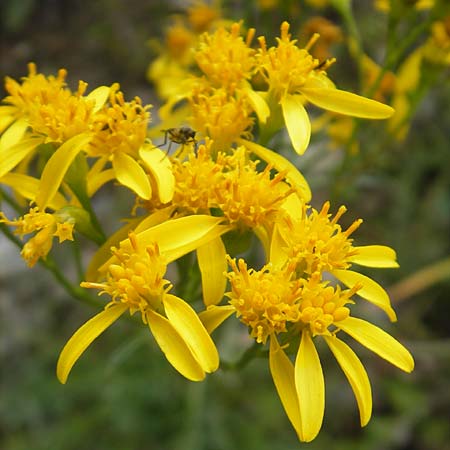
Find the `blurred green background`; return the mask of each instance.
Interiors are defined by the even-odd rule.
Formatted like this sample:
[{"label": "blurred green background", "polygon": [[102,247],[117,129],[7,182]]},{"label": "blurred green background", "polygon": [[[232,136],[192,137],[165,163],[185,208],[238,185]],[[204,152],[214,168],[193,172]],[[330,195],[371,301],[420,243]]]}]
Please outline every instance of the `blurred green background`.
[{"label": "blurred green background", "polygon": [[[366,429],[360,429],[355,399],[342,372],[325,348],[320,351],[326,378],[326,413],[323,429],[314,443],[300,445],[284,413],[270,378],[267,360],[254,360],[240,373],[220,370],[199,384],[187,382],[167,363],[147,329],[122,320],[103,334],[77,364],[66,387],[58,384],[54,368],[61,348],[75,329],[94,314],[90,307],[73,301],[40,266],[29,271],[11,244],[0,235],[0,448],[4,450],[144,450],[148,449],[219,450],[284,450],[296,448],[350,450],[450,450],[450,284],[448,262],[447,277],[405,296],[405,285],[397,285],[417,271],[450,257],[450,95],[449,71],[444,68],[442,81],[432,88],[417,110],[409,135],[401,144],[384,139],[382,148],[364,144],[378,140],[378,128],[362,123],[361,154],[343,171],[333,172],[338,156],[315,140],[304,159],[298,161],[313,189],[315,207],[332,196],[335,211],[342,202],[349,208],[342,225],[362,216],[365,222],[355,235],[357,244],[381,243],[396,248],[401,268],[395,271],[365,271],[384,286],[390,287],[399,322],[391,327],[380,313],[369,307],[362,311],[404,343],[416,358],[416,369],[410,376],[402,373],[360,347],[355,347],[369,371],[374,395],[374,415]],[[0,76],[20,77],[26,75],[26,64],[33,60],[43,73],[50,74],[65,66],[72,86],[81,78],[92,87],[118,81],[127,98],[140,95],[145,103],[158,104],[144,73],[154,55],[146,43],[149,38],[161,38],[169,16],[188,3],[133,0],[102,0],[90,3],[77,0],[1,0]],[[293,29],[315,11],[297,1],[284,1],[271,13],[259,10],[256,2],[228,2],[227,17],[238,19],[245,16],[247,26],[257,26],[257,34],[276,35],[281,20],[290,19]],[[355,13],[366,50],[373,55],[379,54],[377,37],[385,28],[385,15],[366,12],[373,2],[357,1]],[[249,343],[246,331],[231,322],[214,334],[224,360],[236,360]],[[338,63],[328,73],[342,88],[357,91],[354,66],[343,47],[336,48]],[[107,208],[100,201],[98,207],[105,212],[105,222],[117,220]],[[320,13],[339,24],[339,16],[330,8]],[[119,200],[126,206],[128,197]]]}]

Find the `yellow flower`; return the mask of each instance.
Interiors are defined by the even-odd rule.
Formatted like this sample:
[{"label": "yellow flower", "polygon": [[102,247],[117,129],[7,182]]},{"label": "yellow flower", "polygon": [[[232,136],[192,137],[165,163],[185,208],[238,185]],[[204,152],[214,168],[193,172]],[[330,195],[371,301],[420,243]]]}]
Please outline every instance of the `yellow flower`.
[{"label": "yellow flower", "polygon": [[[8,173],[24,160],[29,163],[37,147],[41,144],[49,142],[57,146],[69,142],[78,144],[80,137],[85,145],[84,138],[89,136],[94,115],[104,104],[109,96],[110,87],[102,86],[94,90],[89,95],[84,96],[87,84],[80,80],[77,92],[73,93],[65,85],[66,70],[61,69],[56,77],[51,76],[47,77],[36,73],[36,65],[29,63],[29,76],[24,78],[21,84],[9,78],[6,79],[5,87],[9,95],[3,99],[4,105],[0,106],[0,121],[10,126],[4,131],[0,139],[0,177]],[[73,145],[68,145],[64,148],[72,150]],[[43,209],[46,205],[38,205]]]},{"label": "yellow flower", "polygon": [[[227,294],[241,321],[250,328],[250,333],[258,342],[264,344],[269,338],[270,344],[269,364],[273,380],[285,410],[300,440],[309,442],[316,437],[322,425],[325,403],[325,393],[323,372],[314,341],[320,337],[326,342],[343,370],[354,392],[360,412],[361,426],[366,425],[371,418],[372,400],[370,383],[363,365],[350,347],[336,335],[343,331],[392,364],[407,372],[413,371],[414,362],[408,350],[391,336],[376,326],[364,320],[351,317],[349,305],[355,302],[350,297],[361,288],[359,284],[345,291],[322,280],[319,271],[305,278],[299,278],[296,268],[297,262],[289,260],[284,267],[278,268],[270,263],[258,271],[248,268],[243,260],[230,260],[232,271],[228,275],[232,291]],[[284,349],[295,355],[294,365]]]},{"label": "yellow flower", "polygon": [[214,148],[221,150],[228,148],[239,138],[250,138],[250,128],[251,130],[254,120],[251,116],[253,109],[248,98],[244,96],[234,97],[225,88],[194,88],[189,100],[191,108],[191,121],[193,128],[203,135],[212,139]]},{"label": "yellow flower", "polygon": [[[412,0],[414,1],[399,2],[404,4],[407,7],[413,7],[417,10],[425,10],[433,8],[434,4],[435,4],[435,0]],[[383,12],[389,12],[391,9],[391,0],[374,0],[374,4],[375,8]]]},{"label": "yellow flower", "polygon": [[278,46],[268,48],[264,37],[258,38],[261,47],[257,56],[257,66],[260,74],[264,77],[269,89],[267,100],[273,114],[277,112],[278,105],[280,105],[284,120],[294,149],[301,154],[306,150],[310,139],[311,131],[311,125],[304,106],[304,102],[309,102],[317,106],[334,112],[363,118],[382,119],[390,117],[393,113],[393,109],[387,105],[344,91],[338,90],[326,75],[325,71],[335,60],[329,60],[323,63],[311,56],[309,50],[318,38],[317,34],[312,37],[305,48],[298,48],[296,40],[291,40],[288,22],[283,22],[281,26],[281,36],[277,40]]},{"label": "yellow flower", "polygon": [[431,27],[431,35],[423,46],[423,52],[424,58],[433,63],[446,66],[450,65],[450,16],[447,16],[442,20],[434,22]]},{"label": "yellow flower", "polygon": [[210,83],[215,87],[223,87],[231,93],[237,88],[241,87],[244,82],[249,80],[253,74],[255,66],[254,50],[249,46],[256,30],[252,29],[248,31],[245,41],[240,35],[241,23],[234,23],[229,32],[222,26],[213,34],[206,33],[201,36],[198,48],[195,53],[195,59],[200,69],[207,77]]},{"label": "yellow flower", "polygon": [[[106,182],[113,178],[136,193],[140,197],[148,201],[152,196],[151,178],[158,189],[158,195],[166,201],[171,199],[173,192],[173,178],[170,168],[170,162],[164,157],[164,153],[150,144],[146,143],[147,127],[150,120],[149,106],[143,106],[140,98],[136,97],[131,102],[126,102],[122,92],[117,91],[118,87],[116,84],[111,90],[110,105],[105,107],[97,113],[93,125],[92,136],[86,150],[87,156],[99,158],[93,172],[88,175],[88,179],[95,177],[100,181],[96,183],[96,189]],[[105,165],[110,162],[112,166],[112,172],[103,169]],[[165,178],[165,184],[160,182],[160,178]],[[105,177],[106,172],[110,175]]]},{"label": "yellow flower", "polygon": [[398,268],[395,251],[389,247],[380,245],[354,246],[349,236],[363,223],[361,219],[357,220],[344,231],[338,223],[338,219],[345,213],[346,208],[342,206],[333,218],[329,212],[330,204],[326,201],[320,212],[305,205],[297,218],[288,214],[276,224],[272,240],[270,258],[274,264],[282,266],[288,261],[296,261],[297,271],[300,275],[310,276],[314,273],[329,272],[344,284],[352,288],[357,285],[361,285],[358,295],[382,309],[393,322],[397,319],[386,291],[377,283],[368,277],[350,269],[353,263],[365,266],[383,268]]},{"label": "yellow flower", "polygon": [[183,300],[168,293],[172,286],[170,282],[164,278],[167,265],[181,256],[208,242],[226,232],[228,228],[220,226],[221,219],[204,216],[193,216],[169,221],[136,234],[131,233],[128,239],[121,242],[118,248],[112,248],[113,255],[103,266],[100,273],[104,273],[104,280],[100,282],[82,282],[82,287],[100,289],[100,294],[107,294],[112,298],[104,310],[85,323],[69,340],[62,351],[57,364],[57,375],[61,383],[65,383],[74,364],[89,345],[127,310],[132,314],[140,312],[143,322],[148,325],[158,344],[168,360],[183,376],[194,381],[201,381],[205,376],[205,372],[212,372],[217,369],[219,362],[218,354],[213,342],[194,310]]},{"label": "yellow flower", "polygon": [[330,56],[329,50],[331,45],[338,43],[343,41],[343,33],[340,27],[326,18],[321,16],[313,16],[304,23],[301,29],[301,34],[309,38],[315,35],[316,33],[320,35],[320,39],[315,43],[314,50],[314,56],[321,61],[327,60]]},{"label": "yellow flower", "polygon": [[216,6],[214,7],[200,1],[196,1],[194,5],[190,6],[187,10],[187,19],[189,23],[196,33],[201,33],[209,29],[214,22],[220,18],[220,9]]},{"label": "yellow flower", "polygon": [[22,249],[21,254],[29,267],[33,267],[40,258],[45,259],[52,247],[53,243],[53,237],[58,237],[60,243],[66,240],[73,240],[73,229],[75,224],[74,220],[61,213],[49,213],[40,211],[38,207],[30,208],[28,213],[18,219],[12,220],[7,219],[5,215],[0,212],[0,222],[16,228],[14,233],[19,235],[22,239],[26,234],[37,233],[25,243]]}]

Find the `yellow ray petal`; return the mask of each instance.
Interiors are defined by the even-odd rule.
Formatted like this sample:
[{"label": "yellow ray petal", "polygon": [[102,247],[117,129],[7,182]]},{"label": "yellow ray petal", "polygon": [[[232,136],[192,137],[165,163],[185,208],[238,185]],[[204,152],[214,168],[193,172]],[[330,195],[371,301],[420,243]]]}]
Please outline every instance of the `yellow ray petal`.
[{"label": "yellow ray petal", "polygon": [[218,369],[219,361],[219,356],[214,343],[193,308],[180,298],[170,294],[165,294],[163,301],[166,314],[171,323],[190,348],[192,352],[203,369],[207,372],[212,372]]},{"label": "yellow ray petal", "polygon": [[130,156],[124,153],[118,153],[114,155],[113,162],[113,168],[115,172],[117,180],[123,185],[127,187],[137,194],[140,197],[146,200],[150,200],[152,193],[151,186],[147,175],[142,167]]},{"label": "yellow ray petal", "polygon": [[406,348],[390,335],[378,327],[364,320],[352,317],[349,317],[339,322],[339,328],[341,329],[363,345],[397,367],[407,372],[411,372],[414,367],[414,361],[412,356]]},{"label": "yellow ray petal", "polygon": [[[30,176],[18,173],[8,173],[0,178],[0,184],[4,184],[13,188],[15,192],[29,200],[34,200],[39,184],[40,180]],[[52,210],[59,210],[68,204],[67,200],[65,199],[63,195],[57,192],[48,205]]]},{"label": "yellow ray petal", "polygon": [[365,299],[383,310],[388,315],[389,319],[393,322],[397,320],[395,311],[393,309],[388,294],[380,285],[370,278],[357,272],[346,270],[333,270],[332,272],[334,276],[347,286],[351,288],[358,283],[360,283],[364,286],[356,293],[361,297]]},{"label": "yellow ray petal", "polygon": [[349,258],[350,261],[363,266],[383,268],[398,268],[399,266],[396,260],[396,252],[391,248],[387,246],[377,245],[370,245],[366,246],[353,247],[358,252],[356,255]]},{"label": "yellow ray petal", "polygon": [[66,383],[69,374],[73,366],[86,349],[103,331],[111,325],[127,310],[127,306],[122,304],[115,304],[96,315],[78,329],[69,340],[64,347],[59,357],[57,365],[57,377],[62,384]]},{"label": "yellow ray petal", "polygon": [[136,227],[134,231],[137,234],[147,230],[168,220],[174,211],[177,206],[167,206],[169,207],[159,209],[145,217]]},{"label": "yellow ray petal", "polygon": [[311,133],[311,123],[308,115],[299,96],[293,95],[286,95],[280,102],[286,127],[292,144],[296,152],[301,155],[305,152],[309,144]]},{"label": "yellow ray petal", "polygon": [[288,213],[290,217],[296,220],[301,220],[303,213],[303,206],[305,199],[307,202],[311,199],[307,200],[306,198],[301,198],[298,194],[294,192],[285,199],[282,205],[282,209]]},{"label": "yellow ray petal", "polygon": [[[223,218],[206,215],[194,215],[166,221],[141,232],[137,233],[135,237],[139,248],[144,249],[152,243],[157,242],[160,252],[164,257],[168,263],[172,262],[211,240],[229,231],[232,227],[219,225]],[[116,262],[116,257],[112,256],[98,270],[101,272],[106,271],[109,265]],[[129,238],[120,242],[120,246],[126,251],[133,251]]]},{"label": "yellow ray petal", "polygon": [[101,172],[92,174],[88,174],[87,179],[87,191],[90,198],[104,185],[110,181],[114,180],[116,177],[115,171],[112,169],[108,169]]},{"label": "yellow ray petal", "polygon": [[255,92],[250,86],[243,89],[243,90],[248,97],[251,104],[257,116],[260,123],[266,123],[267,119],[270,115],[270,111],[269,107],[263,97],[262,98],[262,93]]},{"label": "yellow ray petal", "polygon": [[335,336],[324,336],[324,338],[335,357],[341,367],[349,382],[356,398],[360,414],[360,420],[361,426],[365,426],[369,422],[372,411],[372,396],[370,382],[366,370],[357,356],[349,346]]},{"label": "yellow ray petal", "polygon": [[279,223],[275,223],[272,235],[270,251],[270,261],[274,266],[278,267],[282,267],[286,262],[288,258],[285,249],[287,245],[280,232],[280,227]]},{"label": "yellow ray petal", "polygon": [[310,102],[317,106],[330,111],[355,117],[374,119],[385,119],[391,117],[394,113],[394,109],[387,105],[346,91],[335,89],[302,87],[301,92],[306,98]]},{"label": "yellow ray petal", "polygon": [[325,393],[323,373],[318,353],[309,332],[303,331],[301,340],[295,363],[295,383],[299,404],[302,430],[301,437],[305,442],[310,442],[316,437],[320,430],[323,419],[325,404]]},{"label": "yellow ray petal", "polygon": [[0,137],[0,156],[3,151],[17,144],[22,140],[25,133],[29,125],[27,120],[23,119],[19,119],[12,124]]},{"label": "yellow ray petal", "polygon": [[300,172],[289,160],[278,154],[268,149],[253,142],[242,139],[237,139],[238,145],[242,145],[262,159],[273,166],[278,172],[282,172],[286,171],[286,179],[291,186],[295,188],[301,197],[308,203],[311,199],[311,190],[306,180]]},{"label": "yellow ray petal", "polygon": [[87,100],[94,100],[95,104],[93,111],[94,113],[99,111],[105,104],[107,101],[109,97],[110,91],[110,87],[106,86],[100,86],[95,89],[89,93],[86,97]]},{"label": "yellow ray petal", "polygon": [[166,153],[157,148],[147,145],[140,149],[139,154],[148,169],[153,177],[153,179],[157,186],[157,191],[159,199],[163,204],[171,201],[173,197],[175,188],[175,179],[172,170],[172,165]]},{"label": "yellow ray petal", "polygon": [[169,362],[176,370],[188,379],[192,381],[202,381],[205,377],[204,371],[186,343],[173,326],[166,318],[151,310],[147,310],[147,318],[149,327],[156,341]]},{"label": "yellow ray petal", "polygon": [[43,211],[58,190],[69,167],[77,155],[89,141],[91,137],[90,135],[84,133],[73,137],[60,146],[50,158],[46,164],[42,173],[39,189],[35,200],[40,209]]},{"label": "yellow ray petal", "polygon": [[[230,227],[218,225],[222,222],[223,218],[206,215],[194,215],[170,220],[135,235],[140,248],[146,248],[151,242],[157,242],[161,253],[163,253],[168,261],[171,262],[189,252],[194,250],[200,246],[219,236],[230,229]],[[126,249],[132,250],[128,239],[124,242],[120,244]]]},{"label": "yellow ray petal", "polygon": [[203,311],[198,314],[199,318],[203,324],[209,335],[229,317],[237,310],[231,305],[218,306],[216,305],[210,305],[207,309]]},{"label": "yellow ray petal", "polygon": [[13,106],[6,106],[8,105],[1,106],[0,104],[0,134],[2,133],[15,121],[18,111],[17,107]]},{"label": "yellow ray petal", "polygon": [[286,413],[290,421],[297,433],[300,440],[304,441],[302,433],[302,429],[299,402],[295,382],[294,367],[292,363],[280,346],[275,336],[271,336],[270,343],[270,350],[269,359],[270,369],[275,386]]},{"label": "yellow ray petal", "polygon": [[197,248],[197,254],[198,262],[201,274],[202,282],[203,301],[206,306],[218,304],[222,300],[226,286],[226,278],[223,274],[227,271],[226,250],[221,238],[220,237],[216,237],[209,242]]},{"label": "yellow ray petal", "polygon": [[38,138],[35,137],[26,139],[11,147],[5,148],[0,151],[0,177],[1,177],[13,169],[33,151],[39,145],[43,142],[43,138]]}]

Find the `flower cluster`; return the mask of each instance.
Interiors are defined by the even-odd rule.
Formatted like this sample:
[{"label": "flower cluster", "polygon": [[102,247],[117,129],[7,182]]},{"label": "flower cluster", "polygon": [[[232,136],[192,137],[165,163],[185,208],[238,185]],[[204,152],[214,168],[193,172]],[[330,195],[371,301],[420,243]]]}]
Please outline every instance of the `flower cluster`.
[{"label": "flower cluster", "polygon": [[[263,35],[255,40],[255,29],[243,30],[243,22],[224,25],[211,8],[191,7],[188,28],[179,20],[167,34],[168,54],[154,62],[148,74],[160,82],[156,89],[166,102],[159,111],[167,137],[179,148],[173,153],[163,151],[151,142],[155,129],[148,130],[151,109],[138,98],[127,101],[117,85],[98,87],[86,95],[87,83],[80,82],[76,91],[69,90],[64,69],[54,76],[38,74],[35,64],[29,64],[29,74],[20,82],[6,78],[6,96],[0,108],[0,183],[9,189],[14,208],[29,203],[29,211],[12,221],[2,213],[0,223],[13,227],[19,236],[35,233],[23,246],[22,255],[30,266],[49,257],[54,237],[79,243],[78,232],[99,245],[86,270],[82,288],[96,289],[109,298],[103,310],[78,329],[63,348],[57,366],[57,378],[65,384],[70,372],[86,348],[105,330],[128,311],[131,316],[138,313],[172,366],[189,380],[198,381],[219,368],[219,354],[209,334],[234,313],[258,344],[269,346],[269,363],[273,381],[288,416],[301,441],[312,441],[321,428],[325,398],[323,372],[315,343],[324,339],[341,366],[355,394],[363,426],[370,420],[372,402],[369,380],[361,361],[340,336],[343,332],[407,373],[413,369],[413,358],[399,342],[378,327],[353,315],[352,304],[366,300],[383,310],[391,321],[397,320],[387,293],[377,282],[353,269],[354,265],[391,268],[397,267],[395,251],[383,245],[355,246],[352,236],[361,223],[359,219],[345,229],[338,223],[346,209],[342,206],[333,217],[329,201],[316,211],[310,204],[312,194],[306,179],[291,161],[266,146],[272,136],[284,127],[297,154],[302,154],[310,142],[311,124],[305,108],[309,103],[334,113],[372,119],[390,118],[394,110],[385,104],[337,89],[326,72],[335,59],[320,61],[309,52],[319,36],[315,33],[303,48],[290,36],[288,23],[283,21],[276,45],[270,46]],[[106,236],[91,201],[101,187],[112,180],[129,189],[135,202],[129,208],[129,221],[112,235]],[[187,270],[180,258],[194,252],[201,284],[202,307],[191,307],[191,296],[176,296],[177,276],[172,283],[166,266],[175,262],[180,280]],[[239,251],[239,243],[257,242],[265,254],[260,269],[251,268]]]}]

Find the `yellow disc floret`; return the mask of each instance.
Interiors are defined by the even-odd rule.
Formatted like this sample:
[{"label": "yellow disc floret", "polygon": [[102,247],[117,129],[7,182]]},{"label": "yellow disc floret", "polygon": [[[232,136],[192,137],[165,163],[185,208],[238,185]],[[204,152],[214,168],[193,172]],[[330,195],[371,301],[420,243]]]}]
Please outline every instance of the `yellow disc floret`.
[{"label": "yellow disc floret", "polygon": [[251,336],[255,338],[258,343],[265,343],[270,334],[284,332],[288,322],[295,322],[300,318],[299,305],[301,286],[300,280],[291,280],[294,268],[289,267],[284,270],[273,271],[270,264],[265,266],[259,271],[248,269],[246,263],[241,259],[237,262],[229,259],[232,270],[227,276],[231,285],[231,292],[227,294],[230,299],[230,303],[234,306],[241,321],[251,328]]},{"label": "yellow disc floret", "polygon": [[351,265],[348,261],[349,257],[357,254],[352,245],[352,239],[348,238],[362,223],[361,219],[357,220],[344,231],[337,222],[347,209],[342,205],[337,213],[332,219],[329,213],[330,203],[326,202],[319,213],[313,207],[308,215],[306,206],[304,207],[302,219],[296,220],[288,216],[280,227],[281,233],[286,242],[286,252],[288,257],[298,260],[298,270],[310,275],[315,272],[330,271],[334,269],[347,269]]},{"label": "yellow disc floret", "polygon": [[113,255],[117,258],[117,262],[109,265],[105,282],[101,283],[85,282],[81,283],[81,287],[101,289],[100,295],[106,293],[112,298],[112,303],[126,304],[133,315],[136,311],[141,311],[143,323],[147,323],[146,313],[150,309],[157,311],[162,307],[162,297],[172,286],[170,282],[163,278],[166,272],[166,262],[160,254],[157,243],[147,246],[145,250],[139,249],[135,234],[130,234],[131,250],[123,248],[112,248]]},{"label": "yellow disc floret", "polygon": [[308,326],[313,336],[318,335],[331,335],[330,326],[335,326],[338,322],[347,318],[350,314],[349,308],[345,305],[355,303],[349,298],[360,288],[360,284],[348,290],[341,290],[340,286],[334,287],[321,280],[320,273],[316,272],[308,279],[302,279],[302,284],[300,308],[300,319],[298,324],[303,326]]}]

